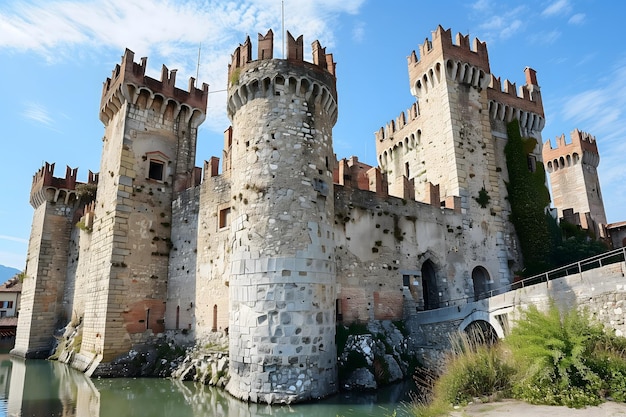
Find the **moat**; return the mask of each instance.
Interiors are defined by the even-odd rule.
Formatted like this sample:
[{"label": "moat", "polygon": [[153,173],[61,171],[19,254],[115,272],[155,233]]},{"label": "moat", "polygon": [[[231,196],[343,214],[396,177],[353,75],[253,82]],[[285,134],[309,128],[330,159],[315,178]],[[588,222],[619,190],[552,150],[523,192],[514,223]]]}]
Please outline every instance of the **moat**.
[{"label": "moat", "polygon": [[113,417],[140,416],[153,417],[168,416],[189,417],[212,416],[318,416],[389,416],[396,410],[398,416],[408,416],[404,403],[410,401],[410,388],[406,382],[369,394],[338,394],[318,402],[288,406],[271,406],[241,402],[221,390],[197,384],[167,379],[130,378],[110,379],[90,379],[81,373],[55,361],[37,360],[25,360],[2,354],[0,358],[0,416],[52,417],[56,416],[99,417]]}]

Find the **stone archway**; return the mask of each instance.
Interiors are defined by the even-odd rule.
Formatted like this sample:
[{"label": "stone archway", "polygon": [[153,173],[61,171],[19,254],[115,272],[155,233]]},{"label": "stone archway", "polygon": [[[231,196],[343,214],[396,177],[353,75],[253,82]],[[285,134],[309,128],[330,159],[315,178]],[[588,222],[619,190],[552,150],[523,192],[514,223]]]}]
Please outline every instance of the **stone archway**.
[{"label": "stone archway", "polygon": [[464,331],[467,336],[470,340],[476,344],[486,344],[490,345],[496,343],[498,339],[497,333],[493,326],[487,321],[483,320],[475,320],[470,323],[465,327]]},{"label": "stone archway", "polygon": [[425,311],[439,308],[439,292],[438,290],[436,273],[434,265],[432,261],[428,260],[423,263],[421,270],[423,294],[424,306]]},{"label": "stone archway", "polygon": [[472,323],[477,322],[483,322],[487,324],[493,331],[497,337],[501,339],[504,338],[505,334],[504,330],[500,322],[487,311],[474,311],[468,316],[463,320],[459,326],[459,331],[465,331],[470,325],[475,326],[484,326],[484,324],[472,325]]},{"label": "stone archway", "polygon": [[477,301],[481,299],[486,298],[490,295],[488,294],[489,288],[489,283],[490,279],[488,271],[482,266],[476,266],[472,272],[472,277],[474,293],[474,301]]}]

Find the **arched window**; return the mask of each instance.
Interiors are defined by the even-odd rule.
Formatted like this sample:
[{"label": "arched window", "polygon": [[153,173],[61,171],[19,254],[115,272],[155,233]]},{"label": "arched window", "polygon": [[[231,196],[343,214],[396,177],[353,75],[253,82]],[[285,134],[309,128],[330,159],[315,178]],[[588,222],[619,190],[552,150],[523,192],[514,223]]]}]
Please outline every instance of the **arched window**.
[{"label": "arched window", "polygon": [[481,266],[477,266],[472,272],[472,278],[474,290],[474,300],[477,301],[481,299],[486,298],[490,295],[488,294],[489,288],[489,275],[486,269]]},{"label": "arched window", "polygon": [[424,310],[429,310],[439,308],[439,291],[438,291],[436,274],[434,264],[428,259],[422,266],[421,271],[422,277],[422,281],[424,305]]}]

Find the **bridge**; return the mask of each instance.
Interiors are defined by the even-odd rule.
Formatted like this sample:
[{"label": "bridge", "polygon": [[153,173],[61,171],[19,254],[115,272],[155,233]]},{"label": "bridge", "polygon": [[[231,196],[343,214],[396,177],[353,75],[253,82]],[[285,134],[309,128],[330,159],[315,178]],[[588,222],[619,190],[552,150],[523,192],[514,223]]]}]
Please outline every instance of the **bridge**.
[{"label": "bridge", "polygon": [[561,309],[578,308],[586,308],[592,316],[621,336],[626,335],[626,248],[621,248],[515,282],[511,285],[489,291],[480,299],[462,298],[446,302],[444,307],[414,313],[407,322],[413,336],[413,348],[421,354],[425,361],[433,360],[438,361],[440,353],[450,347],[450,336],[459,331],[464,331],[476,326],[502,338],[520,316],[520,312],[532,304],[541,310],[546,309],[552,299]]}]

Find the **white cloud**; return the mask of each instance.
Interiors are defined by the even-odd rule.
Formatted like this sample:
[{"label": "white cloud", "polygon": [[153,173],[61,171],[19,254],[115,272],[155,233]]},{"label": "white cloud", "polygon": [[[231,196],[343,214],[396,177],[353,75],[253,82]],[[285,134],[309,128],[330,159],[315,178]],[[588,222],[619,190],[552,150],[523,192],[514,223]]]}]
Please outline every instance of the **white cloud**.
[{"label": "white cloud", "polygon": [[28,239],[20,238],[12,236],[2,235],[0,235],[0,240],[5,240],[19,243],[28,244]]},{"label": "white cloud", "polygon": [[365,23],[363,22],[357,22],[354,26],[352,31],[353,39],[356,42],[361,42],[364,40],[365,36]]},{"label": "white cloud", "polygon": [[549,45],[555,43],[561,35],[560,31],[556,29],[549,32],[541,32],[531,35],[530,38],[531,42],[539,44]]},{"label": "white cloud", "polygon": [[488,10],[492,7],[491,2],[490,0],[477,0],[476,2],[470,5],[470,6],[473,10],[480,11],[484,11]]},{"label": "white cloud", "polygon": [[[99,47],[130,48],[141,54],[150,54],[153,50],[168,51],[176,50],[181,46],[203,44],[214,45],[218,48],[230,48],[241,35],[251,31],[265,32],[272,27],[276,34],[280,34],[281,18],[281,2],[274,0],[250,0],[246,2],[210,1],[192,0],[181,2],[170,0],[147,0],[130,2],[126,0],[98,0],[87,3],[77,0],[14,3],[13,7],[0,9],[0,32],[4,34],[0,40],[0,48],[12,48],[16,50],[34,50],[52,58],[59,52],[87,44],[95,48]],[[331,0],[304,1],[288,0],[284,2],[286,28],[297,28],[308,38],[319,38],[322,43],[330,45],[334,43],[334,25],[341,14],[356,14],[364,0],[349,0],[338,2]]]},{"label": "white cloud", "polygon": [[566,14],[570,12],[571,8],[570,3],[569,5],[569,0],[557,0],[544,9],[541,14],[542,16],[547,17]]},{"label": "white cloud", "polygon": [[584,23],[586,19],[586,15],[583,13],[577,13],[570,17],[570,18],[568,21],[569,24],[579,25]]},{"label": "white cloud", "polygon": [[[42,2],[29,1],[12,3],[12,6],[0,6],[0,49],[11,49],[17,52],[34,51],[45,57],[49,61],[74,59],[74,52],[88,50],[95,54],[106,48],[122,51],[127,47],[135,52],[137,57],[150,56],[148,75],[155,77],[151,65],[164,63],[171,69],[178,69],[177,84],[187,86],[185,81],[190,76],[196,77],[198,46],[202,47],[198,81],[210,83],[210,92],[226,88],[226,69],[234,48],[245,40],[246,33],[256,42],[256,31],[264,34],[272,27],[275,35],[275,56],[279,57],[282,43],[282,2],[274,0],[251,0],[243,2],[204,0],[177,1],[173,0],[96,0],[89,2],[77,0]],[[342,14],[357,14],[365,0],[284,0],[285,30],[292,30],[294,36],[304,35],[306,46],[317,39],[331,52],[336,40],[334,31]],[[205,126],[214,131],[222,131],[227,122],[224,110],[225,93],[211,93]],[[51,127],[51,116],[42,107],[30,106],[23,115]],[[356,38],[364,36],[364,27],[356,26],[354,34]]]},{"label": "white cloud", "polygon": [[52,118],[46,108],[40,104],[31,102],[26,104],[26,108],[22,113],[23,117],[37,122],[48,126],[52,124]]},{"label": "white cloud", "polygon": [[42,125],[48,129],[57,132],[61,133],[55,126],[55,122],[53,117],[47,108],[39,103],[33,102],[29,102],[25,104],[25,107],[21,114],[25,118],[33,121]]},{"label": "white cloud", "polygon": [[513,9],[500,12],[500,10],[490,9],[481,12],[479,17],[483,20],[478,26],[485,35],[483,40],[505,40],[510,38],[520,32],[525,28],[522,20],[517,17],[526,14],[524,6],[520,6]]},{"label": "white cloud", "polygon": [[500,31],[500,36],[502,39],[506,39],[511,37],[515,35],[519,31],[522,26],[522,21],[518,19],[511,21],[508,26],[507,26],[501,30]]}]

